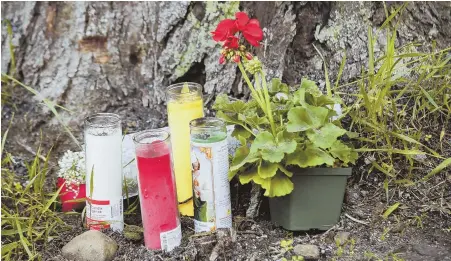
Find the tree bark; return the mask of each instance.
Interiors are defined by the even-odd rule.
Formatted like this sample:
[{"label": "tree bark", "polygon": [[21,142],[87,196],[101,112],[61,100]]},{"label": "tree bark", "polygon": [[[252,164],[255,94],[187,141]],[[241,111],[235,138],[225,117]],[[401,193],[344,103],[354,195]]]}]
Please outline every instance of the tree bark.
[{"label": "tree bark", "polygon": [[[2,73],[14,73],[17,78],[40,92],[42,96],[58,103],[72,112],[61,111],[61,116],[75,131],[79,131],[86,116],[95,112],[117,112],[123,117],[127,127],[135,130],[165,125],[166,121],[164,101],[164,88],[173,83],[184,81],[194,81],[203,84],[207,107],[211,105],[216,93],[227,93],[232,96],[246,98],[249,94],[235,65],[231,64],[222,65],[218,63],[220,46],[212,41],[210,33],[221,19],[233,17],[236,11],[243,10],[260,21],[265,33],[263,46],[255,51],[264,62],[269,77],[282,77],[284,81],[292,85],[298,84],[304,76],[319,82],[320,86],[324,86],[323,62],[313,46],[317,46],[327,60],[332,79],[338,70],[343,54],[348,54],[343,82],[360,75],[360,68],[367,64],[367,32],[369,27],[375,31],[384,21],[385,15],[382,3],[364,2],[146,2],[2,2],[2,18],[10,21],[13,33],[9,35],[4,23],[2,27]],[[398,31],[398,41],[400,45],[410,41],[419,41],[426,49],[434,39],[439,47],[451,46],[451,8],[449,2],[411,2],[403,13]],[[36,100],[25,92],[15,89],[13,95],[18,108],[13,126],[19,126],[16,131],[10,132],[11,138],[29,143],[39,141],[39,130],[43,129],[46,136],[54,138],[61,131],[55,128],[56,121],[50,112],[41,106],[36,106]],[[383,52],[384,35],[382,31],[375,47],[379,54]],[[6,107],[1,119],[8,121],[14,107]],[[14,48],[12,56],[9,47],[10,41]],[[14,55],[15,69],[11,67]],[[390,3],[389,9],[396,4]]]}]

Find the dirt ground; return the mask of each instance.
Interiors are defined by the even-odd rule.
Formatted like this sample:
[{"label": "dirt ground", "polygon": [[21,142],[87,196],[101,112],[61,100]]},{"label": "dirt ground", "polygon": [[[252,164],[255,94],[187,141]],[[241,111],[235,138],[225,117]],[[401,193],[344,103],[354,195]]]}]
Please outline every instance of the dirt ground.
[{"label": "dirt ground", "polygon": [[[451,218],[449,212],[450,180],[445,180],[446,174],[435,177],[436,187],[428,185],[424,191],[421,185],[406,190],[395,192],[391,200],[400,202],[401,206],[386,219],[381,216],[387,207],[385,201],[386,195],[377,183],[377,179],[372,178],[373,184],[369,181],[355,182],[350,178],[342,214],[339,223],[329,231],[315,231],[291,232],[278,227],[270,222],[266,199],[263,199],[260,210],[260,215],[255,221],[244,218],[246,203],[241,204],[244,200],[237,201],[233,199],[234,205],[234,226],[231,236],[218,240],[216,235],[194,236],[192,218],[182,217],[183,240],[182,245],[170,253],[165,253],[145,250],[142,240],[134,242],[126,239],[123,235],[111,232],[106,232],[119,243],[119,249],[114,260],[209,260],[213,252],[218,255],[218,260],[274,260],[291,259],[295,254],[291,247],[285,248],[280,245],[282,240],[293,239],[292,247],[298,244],[314,244],[320,248],[320,260],[383,260],[440,261],[451,260]],[[70,240],[84,231],[79,214],[65,217],[72,229],[51,241],[44,254],[44,260],[67,261],[61,255],[61,248]],[[340,232],[350,232],[349,239],[340,247],[333,238]],[[129,224],[140,225],[140,215],[137,211],[134,215],[127,216],[125,222]],[[242,195],[240,199],[244,198],[248,195]]]}]

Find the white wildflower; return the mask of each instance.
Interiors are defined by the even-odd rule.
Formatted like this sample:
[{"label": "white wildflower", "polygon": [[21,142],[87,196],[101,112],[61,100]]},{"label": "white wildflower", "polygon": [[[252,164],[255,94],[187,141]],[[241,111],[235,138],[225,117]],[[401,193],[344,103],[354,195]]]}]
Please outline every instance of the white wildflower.
[{"label": "white wildflower", "polygon": [[60,168],[57,174],[59,178],[60,177],[65,179],[66,186],[69,190],[74,186],[78,187],[78,185],[85,183],[85,161],[84,152],[73,152],[68,150],[58,162],[59,168]]}]

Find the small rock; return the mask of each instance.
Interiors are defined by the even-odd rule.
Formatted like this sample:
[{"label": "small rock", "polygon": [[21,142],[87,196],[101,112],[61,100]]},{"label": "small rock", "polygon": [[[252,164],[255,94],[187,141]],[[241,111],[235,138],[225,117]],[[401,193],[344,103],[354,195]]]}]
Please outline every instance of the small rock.
[{"label": "small rock", "polygon": [[306,259],[311,259],[315,260],[319,259],[320,253],[318,246],[309,244],[299,244],[295,246],[293,250],[296,255],[298,255],[302,256]]},{"label": "small rock", "polygon": [[349,232],[341,231],[337,233],[334,238],[335,242],[340,245],[344,245],[348,240],[350,236],[350,234]]},{"label": "small rock", "polygon": [[78,236],[74,238],[69,242],[62,248],[62,255],[66,258],[71,260],[80,261],[110,261],[113,259],[118,247],[117,243],[112,239],[99,231],[93,230],[89,230]]}]

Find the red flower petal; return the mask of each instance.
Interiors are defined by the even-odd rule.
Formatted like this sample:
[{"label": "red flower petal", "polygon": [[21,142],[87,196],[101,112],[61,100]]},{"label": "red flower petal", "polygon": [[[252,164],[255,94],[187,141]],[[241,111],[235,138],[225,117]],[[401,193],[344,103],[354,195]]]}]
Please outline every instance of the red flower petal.
[{"label": "red flower petal", "polygon": [[250,19],[248,23],[249,24],[254,24],[258,26],[259,28],[260,26],[260,24],[258,20],[256,19]]},{"label": "red flower petal", "polygon": [[244,12],[238,12],[235,14],[236,20],[236,26],[238,30],[243,30],[246,25],[249,21],[249,19],[248,15]]},{"label": "red flower petal", "polygon": [[226,19],[219,22],[219,23],[215,31],[211,32],[214,40],[218,42],[219,41],[225,41],[228,36],[233,35],[237,32],[237,29],[235,24],[235,20],[230,19]]},{"label": "red flower petal", "polygon": [[230,36],[228,37],[227,37],[226,41],[225,41],[223,46],[228,48],[231,49],[238,49],[239,47],[239,38],[235,36]]},{"label": "red flower petal", "polygon": [[263,32],[261,28],[258,25],[254,24],[247,24],[245,28],[242,32],[244,37],[251,45],[255,46],[259,46],[259,42],[263,39]]}]

